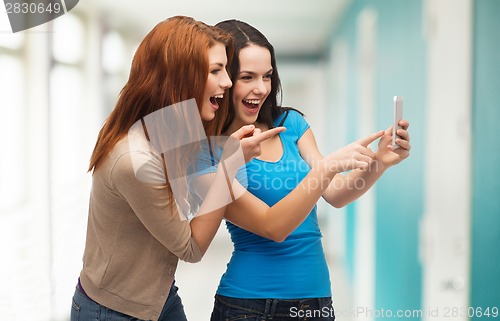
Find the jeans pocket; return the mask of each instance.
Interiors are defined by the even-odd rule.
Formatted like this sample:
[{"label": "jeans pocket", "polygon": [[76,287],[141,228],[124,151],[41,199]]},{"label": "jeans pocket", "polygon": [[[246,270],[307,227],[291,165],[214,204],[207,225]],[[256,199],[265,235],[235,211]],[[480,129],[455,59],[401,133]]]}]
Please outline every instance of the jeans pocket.
[{"label": "jeans pocket", "polygon": [[229,321],[259,321],[263,320],[258,316],[252,315],[241,315],[234,317],[226,319]]},{"label": "jeans pocket", "polygon": [[258,303],[251,302],[255,304],[248,304],[249,300],[229,298],[225,297],[223,298],[217,295],[215,299],[214,305],[210,321],[262,321],[263,319],[262,314],[258,311],[262,309]]},{"label": "jeans pocket", "polygon": [[258,321],[262,320],[262,317],[258,314],[243,310],[233,308],[229,308],[227,312],[227,319],[225,320],[232,321]]},{"label": "jeans pocket", "polygon": [[102,306],[101,312],[102,312],[100,317],[102,320],[113,321],[133,321],[140,320],[136,318],[131,316]]},{"label": "jeans pocket", "polygon": [[77,304],[74,300],[73,298],[72,301],[72,306],[70,314],[70,320],[73,321],[79,321],[79,317],[81,306]]}]

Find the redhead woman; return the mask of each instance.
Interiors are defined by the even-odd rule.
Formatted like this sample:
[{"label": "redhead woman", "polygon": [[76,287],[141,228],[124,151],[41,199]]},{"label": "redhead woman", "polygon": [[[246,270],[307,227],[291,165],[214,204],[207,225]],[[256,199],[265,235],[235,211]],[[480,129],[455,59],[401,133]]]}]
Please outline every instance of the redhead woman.
[{"label": "redhead woman", "polygon": [[[228,173],[242,164],[228,156],[224,170],[219,169],[200,207],[204,214],[189,220],[182,219],[183,195],[175,197],[171,177],[182,183],[190,163],[178,162],[180,156],[168,157],[165,146],[174,146],[191,136],[200,138],[215,135],[220,131],[219,124],[211,121],[217,112],[224,112],[224,94],[232,84],[226,71],[227,56],[232,50],[232,40],[225,32],[188,17],[175,16],[159,23],[148,33],[139,46],[133,59],[129,79],[122,90],[116,105],[100,131],[90,162],[89,170],[93,176],[88,217],[86,243],[83,258],[83,265],[73,298],[71,321],[102,320],[161,320],[178,321],[187,320],[173,280],[179,259],[189,262],[198,262],[206,251],[220,224],[225,208],[203,205],[219,201],[219,190],[227,189]],[[248,138],[243,138],[255,129],[253,125],[242,127],[232,138],[241,143],[243,159],[247,161],[259,154],[260,142],[282,130],[258,133]],[[168,129],[175,124],[183,132],[166,136],[150,123],[151,118]],[[188,114],[180,107],[196,106],[194,114]],[[196,146],[196,139],[188,140]],[[181,192],[188,190],[180,187]]]}]

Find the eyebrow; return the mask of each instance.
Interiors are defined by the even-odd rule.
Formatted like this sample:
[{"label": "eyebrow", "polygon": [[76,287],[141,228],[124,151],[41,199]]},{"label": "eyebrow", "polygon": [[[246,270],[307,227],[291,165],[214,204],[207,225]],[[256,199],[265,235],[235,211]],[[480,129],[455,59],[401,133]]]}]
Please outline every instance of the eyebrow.
[{"label": "eyebrow", "polygon": [[224,67],[224,65],[222,63],[218,62],[216,63],[210,63],[210,67],[211,66],[215,65],[220,67]]},{"label": "eyebrow", "polygon": [[[252,71],[248,71],[242,70],[239,74],[245,73],[253,75],[256,75],[257,73]],[[267,74],[273,72],[273,68],[270,69],[266,72],[263,74]]]}]

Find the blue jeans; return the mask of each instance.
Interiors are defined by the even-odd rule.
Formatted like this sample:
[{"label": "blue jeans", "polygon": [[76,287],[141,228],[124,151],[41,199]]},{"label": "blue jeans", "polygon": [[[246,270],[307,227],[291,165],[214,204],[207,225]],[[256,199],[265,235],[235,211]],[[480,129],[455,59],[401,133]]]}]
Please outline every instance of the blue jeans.
[{"label": "blue jeans", "polygon": [[[71,321],[144,321],[108,308],[90,299],[77,288],[74,293],[71,312]],[[180,298],[177,293],[178,288],[174,285],[172,285],[167,299],[158,321],[187,321],[183,306]]]},{"label": "blue jeans", "polygon": [[294,300],[276,299],[243,299],[233,298],[217,295],[216,294],[213,312],[212,311],[211,321],[286,321],[335,321],[335,316],[331,298],[298,299]]}]

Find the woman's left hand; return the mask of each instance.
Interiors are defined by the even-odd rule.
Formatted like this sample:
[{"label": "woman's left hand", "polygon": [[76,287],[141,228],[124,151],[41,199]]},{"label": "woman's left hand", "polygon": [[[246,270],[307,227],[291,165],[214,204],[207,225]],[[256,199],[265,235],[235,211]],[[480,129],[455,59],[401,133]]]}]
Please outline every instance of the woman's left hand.
[{"label": "woman's left hand", "polygon": [[403,128],[397,130],[396,143],[401,147],[397,148],[392,146],[392,126],[387,129],[384,134],[379,141],[378,145],[378,149],[375,154],[376,156],[376,160],[384,166],[388,168],[389,167],[398,164],[409,156],[411,147],[410,142],[410,137],[408,132],[409,122],[406,120],[400,120],[398,124]]}]

